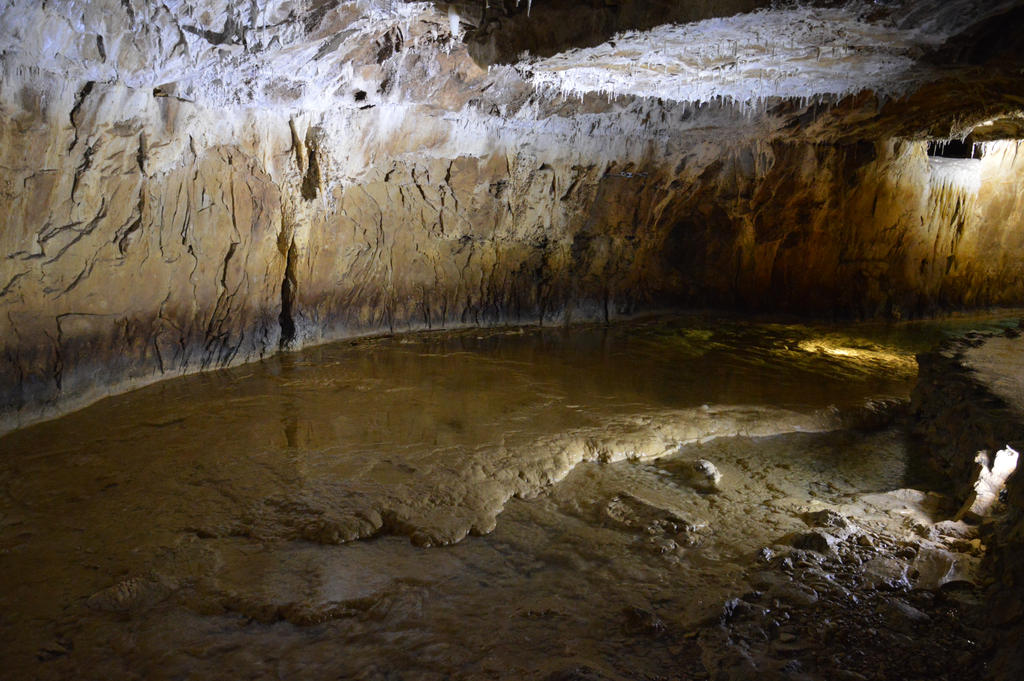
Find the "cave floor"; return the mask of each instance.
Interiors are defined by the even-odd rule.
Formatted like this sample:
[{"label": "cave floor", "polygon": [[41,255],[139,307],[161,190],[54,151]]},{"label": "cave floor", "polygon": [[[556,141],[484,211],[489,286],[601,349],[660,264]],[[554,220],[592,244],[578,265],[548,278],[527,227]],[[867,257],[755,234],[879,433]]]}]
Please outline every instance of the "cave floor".
[{"label": "cave floor", "polygon": [[955,510],[940,494],[910,488],[901,412],[917,374],[913,355],[950,333],[1011,324],[995,318],[893,325],[793,325],[686,316],[566,329],[477,330],[336,343],[241,367],[159,383],[0,438],[0,652],[8,678],[659,679],[695,678],[964,679],[983,675],[989,655],[981,631],[982,546],[973,527],[947,520]]}]

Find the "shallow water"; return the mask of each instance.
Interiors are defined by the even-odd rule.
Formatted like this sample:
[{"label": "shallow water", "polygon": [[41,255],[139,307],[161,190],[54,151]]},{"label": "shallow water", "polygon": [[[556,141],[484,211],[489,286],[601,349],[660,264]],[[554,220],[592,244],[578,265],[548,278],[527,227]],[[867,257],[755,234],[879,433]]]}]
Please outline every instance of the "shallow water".
[{"label": "shallow water", "polygon": [[[898,489],[907,459],[897,429],[851,430],[867,400],[908,397],[917,370],[913,356],[946,335],[997,320],[816,327],[676,316],[598,327],[455,332],[332,344],[233,369],[163,382],[0,438],[0,654],[10,678],[538,678],[583,664],[612,678],[652,678],[670,669],[683,676],[700,671],[699,651],[687,633],[745,587],[745,575],[758,550],[801,526],[800,512],[865,492]],[[689,461],[710,459],[722,473],[721,490],[712,494],[694,487]]]}]

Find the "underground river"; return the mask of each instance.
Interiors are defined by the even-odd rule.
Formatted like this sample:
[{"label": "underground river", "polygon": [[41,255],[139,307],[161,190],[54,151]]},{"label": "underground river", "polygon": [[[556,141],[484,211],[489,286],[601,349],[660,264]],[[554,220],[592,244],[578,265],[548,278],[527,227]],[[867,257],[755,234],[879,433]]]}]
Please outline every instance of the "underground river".
[{"label": "underground river", "polygon": [[967,674],[985,664],[969,628],[983,550],[967,528],[942,520],[952,515],[940,495],[915,489],[902,415],[916,377],[915,354],[967,329],[1017,326],[1016,316],[899,324],[800,325],[694,316],[659,317],[601,326],[458,331],[333,343],[230,369],[162,382],[0,437],[0,658],[11,679],[121,678],[608,679],[763,678],[903,678],[897,668],[942,679],[954,662]]}]

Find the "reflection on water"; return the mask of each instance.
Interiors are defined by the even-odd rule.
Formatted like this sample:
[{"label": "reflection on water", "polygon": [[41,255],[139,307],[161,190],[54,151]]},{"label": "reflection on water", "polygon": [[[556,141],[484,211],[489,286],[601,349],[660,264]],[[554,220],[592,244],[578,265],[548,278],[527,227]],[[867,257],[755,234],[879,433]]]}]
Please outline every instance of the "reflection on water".
[{"label": "reflection on water", "polygon": [[[757,550],[796,527],[799,509],[861,491],[899,488],[905,461],[899,433],[838,431],[836,413],[851,412],[871,398],[908,396],[915,375],[913,357],[955,326],[951,323],[837,328],[673,318],[570,330],[473,331],[332,344],[242,367],[160,383],[0,438],[0,653],[14,678],[535,678],[583,664],[615,679],[700,670],[699,653],[685,633],[743,585],[745,568]],[[724,475],[721,493],[696,492],[681,473],[681,461],[710,459]]]}]

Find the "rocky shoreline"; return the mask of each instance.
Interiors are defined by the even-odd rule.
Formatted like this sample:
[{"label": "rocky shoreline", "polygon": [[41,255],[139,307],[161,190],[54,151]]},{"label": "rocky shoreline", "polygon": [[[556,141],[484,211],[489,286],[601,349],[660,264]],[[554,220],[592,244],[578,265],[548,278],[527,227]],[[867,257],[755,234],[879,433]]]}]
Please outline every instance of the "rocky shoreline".
[{"label": "rocky shoreline", "polygon": [[[988,514],[969,523],[956,519],[970,503],[978,454],[1024,445],[1024,375],[1017,357],[1024,357],[1024,339],[1016,329],[1000,334],[969,333],[918,357],[920,372],[910,407],[912,434],[920,467],[949,494],[903,490],[859,499],[866,507],[848,515],[825,510],[805,517],[809,530],[786,537],[788,545],[767,547],[760,553],[764,567],[747,576],[755,590],[726,602],[719,620],[699,632],[703,666],[712,679],[805,679],[884,680],[930,678],[945,679],[1016,679],[1024,676],[1024,654],[1019,645],[1024,629],[1021,591],[1024,580],[1024,484],[1020,475],[1011,475]],[[877,524],[880,510],[884,526],[871,531],[854,525],[852,519]],[[886,496],[893,504],[887,508],[877,502]]]}]

